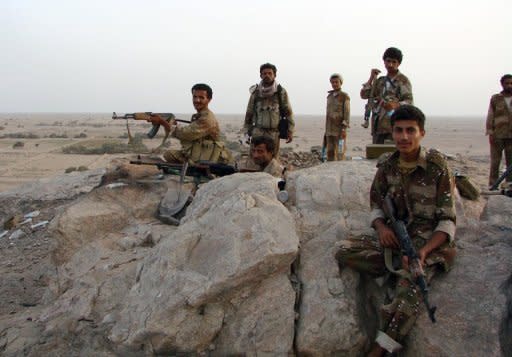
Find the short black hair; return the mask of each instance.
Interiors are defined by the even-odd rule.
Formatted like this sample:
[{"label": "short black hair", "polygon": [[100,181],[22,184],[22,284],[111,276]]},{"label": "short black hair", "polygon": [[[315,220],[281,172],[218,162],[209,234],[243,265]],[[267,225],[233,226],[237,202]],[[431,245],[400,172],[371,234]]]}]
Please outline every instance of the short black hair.
[{"label": "short black hair", "polygon": [[387,58],[395,59],[396,61],[397,59],[400,64],[402,61],[403,57],[402,53],[400,49],[393,47],[389,47],[391,48],[387,48],[384,53],[382,59],[384,60]]},{"label": "short black hair", "polygon": [[512,78],[512,74],[506,74],[502,76],[500,80],[500,83],[503,85],[505,81],[505,80],[510,79]]},{"label": "short black hair", "polygon": [[202,83],[197,83],[192,87],[191,92],[193,93],[194,90],[203,90],[207,92],[207,95],[208,99],[211,99],[213,95],[213,93],[212,89],[209,85]]},{"label": "short black hair", "polygon": [[275,76],[277,72],[277,70],[276,66],[270,63],[265,63],[260,66],[260,74],[265,69],[271,69],[273,72]]},{"label": "short black hair", "polygon": [[402,105],[395,110],[390,119],[392,127],[394,126],[396,121],[405,120],[415,120],[421,130],[424,130],[425,120],[425,116],[423,112],[418,108],[412,105]]},{"label": "short black hair", "polygon": [[274,140],[271,138],[267,136],[258,136],[252,138],[252,144],[254,147],[259,145],[264,144],[266,148],[266,150],[274,154],[275,146]]}]

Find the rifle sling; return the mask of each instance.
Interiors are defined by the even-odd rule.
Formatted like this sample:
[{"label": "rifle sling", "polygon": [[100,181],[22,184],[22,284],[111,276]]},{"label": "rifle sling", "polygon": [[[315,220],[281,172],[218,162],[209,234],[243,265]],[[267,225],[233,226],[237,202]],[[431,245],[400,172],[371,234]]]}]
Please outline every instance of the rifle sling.
[{"label": "rifle sling", "polygon": [[392,250],[389,248],[384,248],[384,259],[385,265],[389,272],[390,272],[401,277],[409,280],[413,282],[411,273],[405,270],[406,269],[401,269],[395,270],[393,266],[392,259]]}]

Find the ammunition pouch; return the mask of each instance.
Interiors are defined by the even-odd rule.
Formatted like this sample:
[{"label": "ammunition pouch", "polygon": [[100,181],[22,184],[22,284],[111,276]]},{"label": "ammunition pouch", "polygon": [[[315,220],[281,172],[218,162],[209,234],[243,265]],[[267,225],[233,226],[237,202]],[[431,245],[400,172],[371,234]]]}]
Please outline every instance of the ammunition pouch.
[{"label": "ammunition pouch", "polygon": [[259,107],[255,115],[254,121],[256,127],[264,129],[278,129],[280,118],[279,108],[278,105],[268,107],[264,108]]},{"label": "ammunition pouch", "polygon": [[200,141],[196,142],[192,145],[191,152],[189,157],[189,161],[194,163],[199,161],[218,162],[230,162],[230,156],[225,147],[223,142],[219,141],[209,140],[205,139]]}]

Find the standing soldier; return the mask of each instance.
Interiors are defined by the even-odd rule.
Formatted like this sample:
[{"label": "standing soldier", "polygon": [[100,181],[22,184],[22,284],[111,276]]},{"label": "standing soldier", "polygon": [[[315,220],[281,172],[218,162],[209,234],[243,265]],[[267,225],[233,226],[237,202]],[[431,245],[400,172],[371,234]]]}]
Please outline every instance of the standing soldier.
[{"label": "standing soldier", "polygon": [[[349,127],[350,117],[350,99],[347,93],[341,91],[343,80],[342,76],[336,73],[331,75],[330,80],[332,88],[328,93],[327,100],[326,118],[325,139],[325,143],[327,154],[327,161],[345,160],[347,127]],[[340,153],[338,149],[342,149]],[[341,148],[339,147],[341,143]]]},{"label": "standing soldier", "polygon": [[275,80],[276,76],[276,68],[273,64],[265,63],[260,66],[260,74],[261,82],[254,87],[251,87],[251,94],[247,108],[244,125],[244,130],[249,137],[264,136],[272,138],[275,144],[274,157],[279,158],[280,139],[286,139],[286,143],[291,143],[294,129],[294,122],[291,107],[286,90]]},{"label": "standing soldier", "polygon": [[[407,77],[398,70],[402,60],[402,52],[397,48],[391,47],[386,50],[382,56],[387,74],[378,78],[377,77],[381,70],[376,69],[372,69],[370,77],[368,81],[364,83],[360,93],[361,99],[368,99],[372,112],[372,126],[371,128],[373,144],[382,144],[386,141],[392,141],[390,118],[392,114],[400,105],[407,104],[413,104],[413,97],[411,84]],[[364,123],[363,127],[368,127]]]},{"label": "standing soldier", "polygon": [[[395,111],[391,118],[393,137],[397,149],[393,154],[387,153],[379,158],[378,168],[371,187],[370,196],[371,213],[370,219],[372,227],[376,230],[377,236],[354,237],[342,241],[336,257],[342,267],[349,267],[374,276],[384,275],[387,270],[397,275],[398,280],[396,284],[394,296],[390,302],[380,308],[380,328],[376,336],[376,342],[368,356],[383,356],[386,352],[393,353],[401,349],[403,341],[411,329],[419,313],[421,298],[420,289],[413,283],[415,270],[408,271],[413,264],[403,253],[396,233],[390,226],[390,219],[385,214],[384,200],[390,197],[396,208],[395,218],[407,222],[406,229],[428,282],[437,272],[449,270],[455,258],[454,240],[456,216],[454,203],[453,180],[445,158],[436,150],[427,150],[420,145],[425,133],[424,126],[425,116],[419,109],[411,105],[403,105]],[[401,263],[402,269],[396,271],[393,262]]]},{"label": "standing soldier", "polygon": [[[499,174],[499,168],[502,157],[502,152],[505,151],[505,157],[507,168],[512,164],[512,74],[506,74],[501,77],[500,82],[503,90],[499,93],[492,96],[490,102],[486,123],[486,135],[489,135],[490,151],[491,161],[489,179],[489,186],[491,186],[497,181]],[[512,182],[512,178],[510,174],[506,179],[507,182]]]},{"label": "standing soldier", "polygon": [[182,127],[178,127],[177,123],[173,129],[172,136],[179,139],[182,147],[181,150],[168,150],[163,155],[167,162],[178,163],[195,163],[199,161],[207,161],[225,163],[229,163],[233,161],[231,154],[220,139],[220,131],[218,122],[213,112],[208,109],[208,105],[212,98],[212,89],[206,84],[200,83],[194,85],[191,90],[193,99],[193,105],[197,113],[192,116],[190,125]]}]

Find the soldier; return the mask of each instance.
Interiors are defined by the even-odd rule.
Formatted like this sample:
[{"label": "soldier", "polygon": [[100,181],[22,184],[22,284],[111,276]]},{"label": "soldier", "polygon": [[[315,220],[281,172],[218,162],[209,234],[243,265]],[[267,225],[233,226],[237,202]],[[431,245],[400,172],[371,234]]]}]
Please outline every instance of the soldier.
[{"label": "soldier", "polygon": [[[499,79],[503,90],[499,93],[492,96],[490,101],[486,123],[486,135],[489,135],[490,151],[491,161],[489,179],[489,186],[491,186],[497,181],[499,174],[499,168],[502,157],[502,152],[505,151],[505,157],[507,168],[512,164],[512,74],[506,74]],[[512,178],[510,175],[506,179],[507,182],[512,182]]]},{"label": "soldier", "polygon": [[[370,190],[371,224],[378,236],[355,237],[342,241],[340,248],[336,255],[341,267],[346,266],[374,276],[385,275],[387,266],[390,271],[394,269],[393,262],[401,264],[405,270],[408,266],[408,258],[401,255],[399,243],[395,234],[388,224],[383,209],[384,198],[389,194],[395,205],[398,219],[406,221],[408,233],[416,250],[428,281],[438,271],[447,271],[453,263],[455,252],[453,245],[456,218],[454,204],[452,178],[444,156],[435,150],[427,150],[419,145],[425,134],[424,125],[425,117],[419,109],[410,105],[403,105],[398,108],[391,117],[393,136],[397,151],[385,154],[379,159],[377,171]],[[387,351],[391,353],[401,349],[403,340],[412,327],[417,317],[421,299],[419,291],[405,274],[397,276],[398,280],[395,289],[395,294],[390,303],[382,306],[380,310],[380,327],[370,356],[382,356]]]},{"label": "soldier", "polygon": [[[325,143],[327,154],[327,161],[341,160],[345,159],[347,127],[349,127],[350,115],[350,99],[347,93],[341,91],[343,80],[342,76],[336,73],[331,75],[330,80],[332,88],[328,93],[327,100],[325,139]],[[340,141],[342,141],[341,153],[338,150]]]},{"label": "soldier", "polygon": [[215,116],[207,107],[212,98],[212,89],[206,84],[200,83],[194,85],[192,88],[193,105],[197,112],[192,116],[190,125],[179,127],[176,122],[171,135],[179,139],[182,147],[181,150],[168,150],[163,155],[167,162],[180,163],[195,163],[199,161],[206,161],[224,163],[232,163],[233,159],[228,149],[224,147],[224,143],[220,139],[220,132],[219,125]]},{"label": "soldier", "polygon": [[287,124],[286,135],[286,143],[290,143],[293,137],[294,125],[292,110],[286,90],[276,81],[276,68],[273,64],[265,63],[260,66],[260,74],[261,82],[254,87],[251,87],[251,94],[247,108],[244,125],[244,130],[249,137],[264,136],[270,137],[274,142],[274,157],[279,158],[280,137],[279,128],[280,120]]},{"label": "soldier", "polygon": [[279,163],[273,156],[275,148],[273,139],[269,137],[265,136],[257,136],[252,139],[252,144],[251,157],[253,161],[259,168],[259,170],[268,173],[273,176],[281,178],[283,174],[283,167]]},{"label": "soldier", "polygon": [[386,50],[382,56],[387,74],[378,78],[377,77],[381,70],[376,69],[372,69],[370,77],[368,81],[364,83],[360,93],[361,99],[369,99],[369,104],[372,111],[372,125],[371,129],[372,135],[372,142],[375,144],[382,144],[386,141],[392,141],[390,118],[394,110],[403,104],[413,104],[413,97],[411,84],[407,77],[398,70],[402,60],[402,53],[398,48],[391,47]]}]

